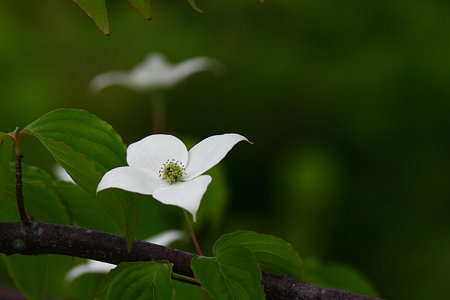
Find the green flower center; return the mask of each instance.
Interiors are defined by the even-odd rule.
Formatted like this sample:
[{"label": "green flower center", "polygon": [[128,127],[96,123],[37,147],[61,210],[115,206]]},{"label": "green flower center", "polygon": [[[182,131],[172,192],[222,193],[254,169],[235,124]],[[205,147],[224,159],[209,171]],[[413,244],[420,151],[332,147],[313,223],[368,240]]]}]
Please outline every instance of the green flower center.
[{"label": "green flower center", "polygon": [[172,159],[164,163],[159,172],[159,176],[164,180],[168,181],[171,185],[172,184],[176,182],[181,181],[182,176],[185,175],[185,167],[179,162]]}]

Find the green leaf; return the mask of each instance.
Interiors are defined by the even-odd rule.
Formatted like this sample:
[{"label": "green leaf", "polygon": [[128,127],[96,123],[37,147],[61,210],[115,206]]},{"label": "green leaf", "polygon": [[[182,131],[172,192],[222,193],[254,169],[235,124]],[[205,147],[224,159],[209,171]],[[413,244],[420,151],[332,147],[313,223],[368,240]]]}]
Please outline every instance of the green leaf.
[{"label": "green leaf", "polygon": [[204,12],[200,9],[198,7],[195,0],[187,0],[190,6],[195,10],[200,13],[202,13]]},{"label": "green leaf", "polygon": [[78,4],[80,8],[84,10],[87,15],[92,19],[93,19],[99,29],[106,35],[110,35],[109,30],[109,24],[107,14],[107,10],[105,4],[105,0],[74,0],[74,2]]},{"label": "green leaf", "polygon": [[151,20],[152,18],[151,0],[129,0],[130,4],[139,11],[141,12],[141,13],[146,19]]},{"label": "green leaf", "polygon": [[86,228],[108,232],[116,234],[120,234],[120,229],[111,217],[99,204],[94,198],[78,186],[71,183],[59,182],[54,186],[57,192],[65,201],[70,213],[74,225]]},{"label": "green leaf", "polygon": [[125,146],[120,137],[109,124],[84,110],[68,109],[60,109],[49,113],[27,126],[23,131],[38,138],[42,144],[46,147],[56,160],[70,175],[76,183],[99,201],[103,208],[107,210],[125,235],[129,247],[135,233],[140,203],[139,198],[128,192],[115,189],[104,190],[96,197],[96,188],[104,173],[113,168],[126,165],[126,153]]},{"label": "green leaf", "polygon": [[329,288],[338,289],[375,297],[379,297],[378,293],[370,281],[362,274],[357,270],[346,265],[340,264],[333,264],[325,265],[313,259],[309,258],[304,261],[306,281],[313,284],[324,286]]},{"label": "green leaf", "polygon": [[12,159],[13,147],[13,143],[11,139],[4,133],[0,133],[0,204],[4,199],[9,177],[9,164]]},{"label": "green leaf", "polygon": [[242,246],[248,249],[253,253],[260,264],[262,270],[272,273],[279,274],[287,274],[302,279],[302,261],[297,251],[287,242],[274,236],[256,233],[251,231],[240,230],[233,233],[223,235],[215,243],[212,250],[215,252],[223,251],[231,247]]},{"label": "green leaf", "polygon": [[160,300],[173,299],[173,290],[171,277],[171,273],[173,264],[154,262],[132,262],[130,263],[121,263],[107,275],[100,283],[97,292],[96,300],[133,300],[137,299]]},{"label": "green leaf", "polygon": [[243,247],[229,247],[225,249],[216,249],[215,253],[215,257],[195,257],[192,259],[191,266],[196,278],[200,281],[202,287],[208,291],[214,299],[220,300],[224,299],[243,300],[252,300],[265,299],[264,291],[261,286],[261,273],[256,260],[252,253],[247,249]]},{"label": "green leaf", "polygon": [[58,162],[62,165],[75,181],[79,185],[90,193],[95,194],[97,185],[103,173],[115,167],[126,165],[125,152],[125,146],[120,137],[113,129],[110,125],[84,110],[70,109],[58,109],[43,116],[26,127],[23,132],[31,134],[38,138],[41,142],[52,154]]},{"label": "green leaf", "polygon": [[[23,164],[22,169],[23,192],[26,211],[29,216],[32,216],[33,220],[37,221],[64,224],[69,223],[66,211],[58,195],[53,191],[52,178],[46,173],[43,170]],[[15,184],[15,164],[11,162],[8,183],[4,199],[0,203],[0,222],[16,222],[20,220],[16,203],[16,198],[15,193],[16,189]]]},{"label": "green leaf", "polygon": [[182,300],[203,299],[209,299],[208,293],[205,290],[198,286],[189,284],[175,280],[173,280],[174,292],[174,300]]},{"label": "green leaf", "polygon": [[36,256],[23,256],[25,255],[13,254],[15,255],[7,256],[1,255],[9,274],[17,288],[30,300],[40,300],[43,296],[43,289],[45,284],[46,276],[45,277],[47,266],[48,256],[44,255]]}]

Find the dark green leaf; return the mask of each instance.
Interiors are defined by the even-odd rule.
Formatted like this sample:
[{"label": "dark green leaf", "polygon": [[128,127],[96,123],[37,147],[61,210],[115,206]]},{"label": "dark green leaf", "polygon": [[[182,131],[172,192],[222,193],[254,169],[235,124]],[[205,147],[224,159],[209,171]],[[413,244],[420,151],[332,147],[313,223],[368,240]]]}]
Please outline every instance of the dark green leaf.
[{"label": "dark green leaf", "polygon": [[96,299],[101,300],[126,300],[145,299],[151,300],[155,299],[160,300],[170,300],[173,296],[173,290],[171,278],[172,264],[156,262],[134,262],[130,263],[122,263],[110,272],[101,282],[98,288]]},{"label": "dark green leaf", "polygon": [[[48,256],[44,255],[36,256],[27,256],[16,254],[9,256],[1,255],[2,258],[7,268],[9,274],[17,288],[30,300],[38,300],[42,299],[43,290],[45,283]],[[15,241],[18,243],[21,241]]]},{"label": "dark green leaf", "polygon": [[302,261],[297,251],[287,242],[279,238],[270,235],[260,234],[250,231],[241,230],[233,233],[223,235],[215,243],[212,250],[215,252],[223,251],[231,247],[240,246],[246,247],[248,249],[254,254],[261,266],[262,270],[273,273],[280,274],[286,274],[302,279]]},{"label": "dark green leaf", "polygon": [[174,300],[184,300],[203,299],[207,299],[209,298],[208,294],[205,290],[198,286],[193,285],[184,283],[176,280],[173,281],[174,291]]},{"label": "dark green leaf", "polygon": [[139,11],[141,12],[144,17],[150,20],[152,17],[151,0],[129,0],[130,4]]},{"label": "dark green leaf", "polygon": [[195,0],[187,0],[191,7],[195,10],[200,13],[202,13],[204,12],[200,9],[198,7]]},{"label": "dark green leaf", "polygon": [[23,131],[31,134],[37,137],[71,176],[75,182],[90,193],[95,194],[98,183],[102,175],[107,171],[115,167],[126,165],[126,154],[125,146],[120,137],[109,124],[99,119],[98,117],[83,110],[71,109],[58,109],[43,116],[26,127]]},{"label": "dark green leaf", "polygon": [[84,110],[66,109],[60,109],[49,113],[27,126],[23,131],[37,137],[44,146],[48,149],[55,159],[70,175],[75,182],[99,201],[103,208],[107,210],[125,235],[129,247],[136,231],[136,224],[139,211],[140,200],[132,194],[121,190],[114,189],[103,191],[96,197],[96,188],[104,173],[113,168],[126,165],[126,153],[125,146],[120,137],[109,124]]},{"label": "dark green leaf", "polygon": [[70,183],[60,182],[56,184],[55,188],[57,192],[65,201],[70,212],[74,225],[86,228],[120,234],[120,230],[109,214],[105,211],[93,197],[76,185]]},{"label": "dark green leaf", "polygon": [[253,300],[264,299],[265,297],[261,284],[261,273],[256,260],[252,253],[247,249],[243,247],[229,247],[225,249],[218,249],[215,253],[215,257],[193,257],[191,266],[196,278],[200,281],[201,285],[205,289],[217,300],[227,299],[240,300]]},{"label": "dark green leaf", "polygon": [[97,26],[105,35],[109,35],[109,24],[107,14],[107,10],[105,4],[105,0],[74,0],[74,2],[78,4],[80,8],[82,8],[89,17],[94,20]]}]

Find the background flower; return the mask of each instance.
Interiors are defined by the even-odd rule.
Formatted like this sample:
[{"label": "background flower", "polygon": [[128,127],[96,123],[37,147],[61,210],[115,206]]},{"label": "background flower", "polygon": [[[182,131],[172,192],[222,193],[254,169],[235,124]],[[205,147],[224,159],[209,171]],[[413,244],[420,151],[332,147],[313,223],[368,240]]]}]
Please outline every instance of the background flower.
[{"label": "background flower", "polygon": [[206,57],[197,57],[185,60],[177,64],[172,64],[168,62],[163,54],[159,53],[153,53],[148,55],[144,61],[137,65],[129,72],[117,71],[113,71],[99,74],[92,79],[90,83],[90,89],[96,93],[109,86],[116,85],[121,85],[135,91],[148,91],[169,89],[194,74],[203,71],[213,71],[218,72],[222,70],[223,66],[221,63],[214,59]]}]

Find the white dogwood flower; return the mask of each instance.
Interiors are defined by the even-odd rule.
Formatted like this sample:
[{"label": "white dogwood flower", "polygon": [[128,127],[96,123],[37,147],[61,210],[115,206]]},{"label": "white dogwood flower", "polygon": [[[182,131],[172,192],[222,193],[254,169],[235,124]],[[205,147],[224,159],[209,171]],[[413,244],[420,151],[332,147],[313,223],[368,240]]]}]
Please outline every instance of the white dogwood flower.
[{"label": "white dogwood flower", "polygon": [[195,57],[173,65],[169,63],[163,55],[159,53],[154,53],[148,55],[144,61],[136,66],[129,72],[117,71],[113,71],[99,74],[92,79],[90,83],[90,89],[97,92],[111,85],[121,85],[135,91],[141,91],[164,90],[172,87],[195,73],[202,71],[219,71],[223,68],[222,64],[214,59],[206,57]]},{"label": "white dogwood flower", "polygon": [[[71,282],[76,278],[86,273],[107,273],[111,270],[116,267],[116,265],[93,260],[88,260],[86,263],[78,265],[74,267],[66,274],[65,279],[66,282]],[[187,237],[185,232],[178,230],[167,230],[146,240],[146,241],[151,243],[156,244],[163,246],[167,246],[173,242],[184,239]]]},{"label": "white dogwood flower", "polygon": [[212,178],[208,175],[201,175],[221,161],[230,150],[240,141],[248,141],[244,136],[237,134],[227,134],[211,136],[201,141],[188,151],[184,143],[174,136],[161,134],[154,134],[130,145],[127,150],[127,162],[129,166],[115,168],[105,174],[98,185],[97,192],[109,188],[117,188],[142,194],[152,195],[157,200],[165,204],[179,206],[192,214],[195,222],[196,214],[203,196]]}]

